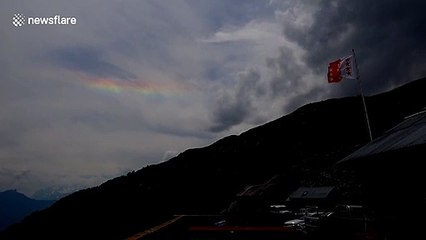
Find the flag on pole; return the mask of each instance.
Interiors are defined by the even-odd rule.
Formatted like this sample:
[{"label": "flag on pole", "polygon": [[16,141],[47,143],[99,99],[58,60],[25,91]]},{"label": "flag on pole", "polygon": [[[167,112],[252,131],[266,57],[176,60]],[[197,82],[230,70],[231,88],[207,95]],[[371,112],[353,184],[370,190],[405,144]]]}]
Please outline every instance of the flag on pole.
[{"label": "flag on pole", "polygon": [[371,141],[373,140],[370,126],[368,114],[364,97],[358,71],[358,66],[356,61],[354,48],[352,51],[352,55],[347,56],[334,61],[329,63],[328,67],[328,71],[327,75],[329,83],[336,83],[340,82],[343,78],[350,79],[358,79],[360,93],[362,100],[363,105],[366,119],[366,122],[369,134],[370,140]]},{"label": "flag on pole", "polygon": [[351,56],[344,57],[329,63],[327,76],[328,78],[328,82],[331,83],[335,83],[340,82],[343,78],[350,79],[355,79],[357,78],[357,74],[355,70],[355,65],[353,55],[349,55]]}]

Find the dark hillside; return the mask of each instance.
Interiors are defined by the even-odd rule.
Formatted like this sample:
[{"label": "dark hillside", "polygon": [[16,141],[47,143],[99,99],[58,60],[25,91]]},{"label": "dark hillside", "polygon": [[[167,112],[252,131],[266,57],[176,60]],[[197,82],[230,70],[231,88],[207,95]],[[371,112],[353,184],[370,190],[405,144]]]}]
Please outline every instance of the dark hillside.
[{"label": "dark hillside", "polygon": [[[155,224],[170,218],[173,214],[195,214],[218,213],[227,207],[237,193],[247,185],[263,183],[278,173],[284,183],[282,191],[283,196],[289,193],[302,183],[331,167],[335,163],[369,141],[360,97],[349,97],[308,104],[290,114],[236,136],[229,136],[205,148],[191,149],[166,162],[146,167],[140,170],[109,181],[98,187],[80,191],[61,200],[48,209],[32,216],[0,235],[4,239],[23,239],[27,238],[44,239],[64,238],[75,239],[122,239]],[[426,79],[420,79],[388,92],[366,98],[374,136],[379,135],[402,120],[406,116],[420,110],[426,106],[424,95],[426,91]]]}]

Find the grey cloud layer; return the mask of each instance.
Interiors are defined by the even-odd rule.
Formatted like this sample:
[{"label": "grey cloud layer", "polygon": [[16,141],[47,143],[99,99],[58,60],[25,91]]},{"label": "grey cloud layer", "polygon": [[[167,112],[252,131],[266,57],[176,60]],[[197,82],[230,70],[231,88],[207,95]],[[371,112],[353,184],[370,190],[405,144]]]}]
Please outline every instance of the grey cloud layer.
[{"label": "grey cloud layer", "polygon": [[[356,93],[354,85],[347,81],[334,85],[326,84],[325,73],[329,61],[348,54],[353,47],[357,50],[366,92],[373,93],[425,75],[425,17],[421,11],[426,8],[424,1],[294,1],[219,1],[215,0],[131,1],[56,1],[40,0],[32,1],[5,1],[0,9],[0,32],[3,37],[0,46],[0,106],[2,110],[0,117],[0,189],[13,188],[24,189],[28,194],[43,188],[51,188],[53,183],[65,186],[92,186],[126,171],[164,160],[187,148],[205,145],[219,137],[240,131],[280,116],[307,102]],[[112,78],[118,81],[139,81],[155,85],[159,94],[147,94],[124,90],[118,94],[88,87],[87,79],[80,79],[82,74],[97,78]],[[27,26],[19,29],[12,26],[10,17],[18,11],[33,16],[54,14],[75,15],[79,23],[74,27],[55,26]],[[179,86],[170,90],[162,86]]]},{"label": "grey cloud layer", "polygon": [[[96,185],[110,178],[172,156],[171,152],[181,151],[191,146],[205,145],[212,137],[211,133],[199,131],[205,120],[200,93],[187,90],[184,86],[191,78],[190,71],[200,72],[198,49],[191,51],[194,41],[192,34],[202,29],[203,21],[194,15],[194,10],[184,1],[163,2],[151,1],[104,2],[100,1],[75,1],[71,4],[67,2],[42,0],[32,3],[18,0],[2,3],[0,10],[1,32],[4,37],[0,46],[0,67],[1,73],[0,104],[2,111],[0,118],[0,160],[1,165],[0,190],[12,188],[31,194],[43,188],[59,188],[66,186],[75,189]],[[74,26],[27,26],[16,29],[11,23],[11,18],[17,10],[29,16],[60,14],[77,16],[78,24]],[[120,81],[138,81],[156,86],[152,95],[124,89],[119,94],[89,87],[89,79],[82,79],[82,75],[94,78],[112,78]],[[183,87],[168,89],[169,84]]]}]

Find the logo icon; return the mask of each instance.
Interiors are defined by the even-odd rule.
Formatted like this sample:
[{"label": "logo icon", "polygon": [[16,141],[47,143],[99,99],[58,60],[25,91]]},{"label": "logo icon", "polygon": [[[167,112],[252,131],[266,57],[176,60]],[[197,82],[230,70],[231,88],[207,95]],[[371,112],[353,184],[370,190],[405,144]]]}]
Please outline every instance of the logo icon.
[{"label": "logo icon", "polygon": [[26,21],[26,17],[22,14],[19,13],[15,14],[14,15],[12,18],[12,24],[16,27],[20,27],[24,25],[25,25]]}]

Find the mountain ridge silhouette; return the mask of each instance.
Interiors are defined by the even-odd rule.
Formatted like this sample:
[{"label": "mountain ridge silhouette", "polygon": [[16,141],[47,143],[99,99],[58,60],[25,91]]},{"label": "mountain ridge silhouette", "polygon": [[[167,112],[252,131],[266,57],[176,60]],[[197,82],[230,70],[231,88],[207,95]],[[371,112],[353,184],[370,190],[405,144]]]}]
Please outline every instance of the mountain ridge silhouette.
[{"label": "mountain ridge silhouette", "polygon": [[[121,239],[165,221],[175,214],[216,214],[226,209],[237,193],[249,185],[263,183],[275,175],[280,175],[284,184],[281,193],[284,197],[302,184],[319,182],[317,176],[331,168],[337,162],[369,141],[361,99],[358,95],[336,99],[330,99],[305,105],[287,115],[237,135],[225,137],[206,147],[187,150],[166,162],[147,166],[139,170],[108,181],[100,186],[79,191],[60,200],[46,210],[34,214],[0,234],[0,239],[22,239],[27,237],[48,239],[61,238],[70,239],[74,238]],[[366,97],[373,135],[376,137],[403,120],[405,116],[415,113],[425,107],[426,78],[422,78],[381,94]]]}]

